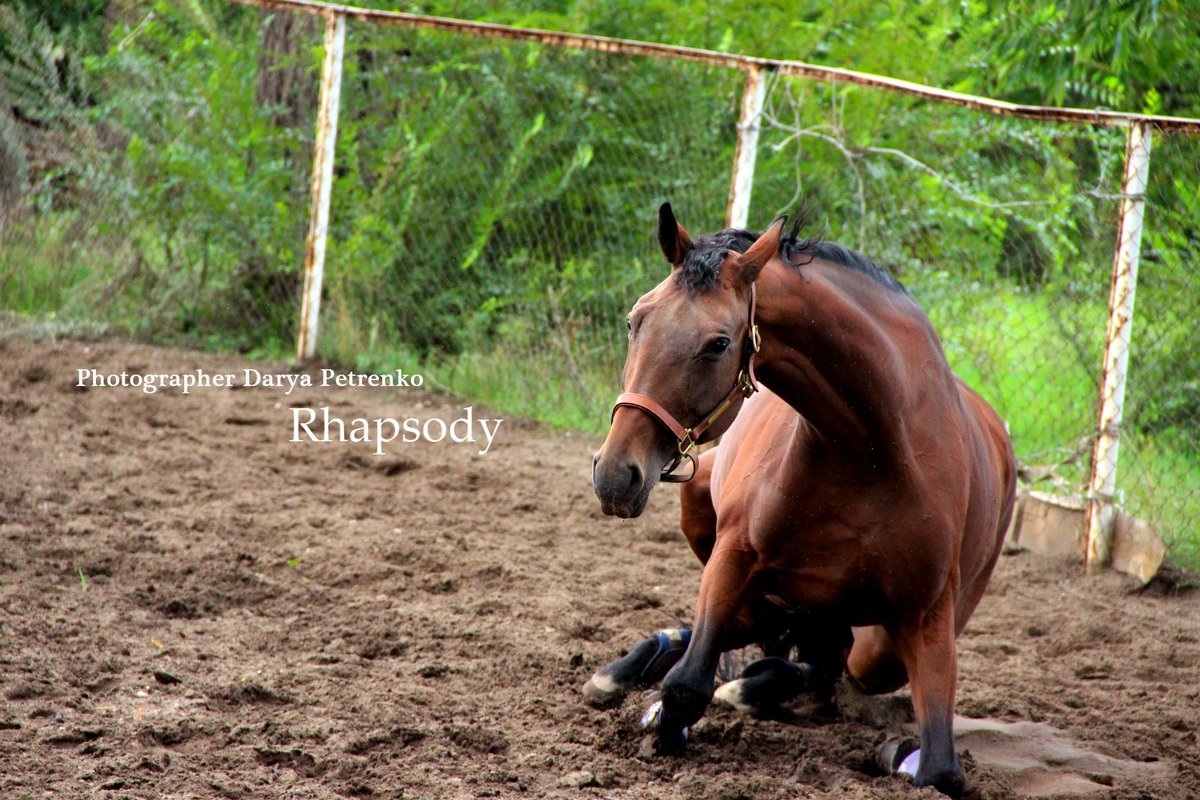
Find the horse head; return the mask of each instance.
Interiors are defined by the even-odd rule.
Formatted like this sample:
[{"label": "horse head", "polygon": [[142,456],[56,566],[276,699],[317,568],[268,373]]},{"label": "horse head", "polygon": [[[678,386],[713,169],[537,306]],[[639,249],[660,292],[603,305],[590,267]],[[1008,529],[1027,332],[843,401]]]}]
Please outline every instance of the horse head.
[{"label": "horse head", "polygon": [[653,487],[661,480],[684,481],[673,472],[697,445],[717,438],[729,427],[743,399],[754,392],[753,357],[759,342],[754,320],[754,282],[763,266],[778,253],[784,220],[779,219],[761,237],[745,231],[725,231],[693,241],[674,216],[669,203],[660,208],[659,241],[671,269],[670,275],[636,302],[628,316],[629,348],[622,376],[623,390],[614,409],[610,431],[593,462],[593,485],[605,514],[627,518],[641,515]]}]

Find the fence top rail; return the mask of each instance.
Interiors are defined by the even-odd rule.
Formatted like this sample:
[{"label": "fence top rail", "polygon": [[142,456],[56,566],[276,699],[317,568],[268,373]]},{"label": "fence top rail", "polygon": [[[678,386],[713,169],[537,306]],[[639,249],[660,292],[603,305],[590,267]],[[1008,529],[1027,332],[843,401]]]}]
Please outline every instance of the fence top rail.
[{"label": "fence top rail", "polygon": [[957,92],[890,77],[790,60],[767,59],[681,46],[585,34],[569,33],[393,11],[368,9],[317,0],[230,0],[237,3],[272,9],[323,15],[343,15],[351,18],[412,28],[438,30],[604,52],[675,59],[744,70],[755,68],[774,71],[780,74],[866,86],[1005,116],[1042,121],[1118,127],[1145,124],[1164,130],[1200,135],[1200,119],[1089,109],[1025,105]]}]

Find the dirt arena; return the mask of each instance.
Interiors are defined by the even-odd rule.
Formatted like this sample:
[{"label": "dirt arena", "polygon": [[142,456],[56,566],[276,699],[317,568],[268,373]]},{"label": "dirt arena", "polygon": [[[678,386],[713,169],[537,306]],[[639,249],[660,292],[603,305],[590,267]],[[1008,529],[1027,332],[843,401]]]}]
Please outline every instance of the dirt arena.
[{"label": "dirt arena", "polygon": [[[875,773],[874,749],[905,714],[905,697],[868,703],[845,692],[840,713],[795,705],[778,719],[757,720],[715,707],[694,730],[687,757],[649,760],[637,756],[645,694],[603,712],[582,704],[579,688],[591,672],[649,633],[689,617],[700,573],[676,528],[676,489],[659,488],[645,517],[630,522],[603,518],[589,486],[590,456],[599,441],[508,419],[487,457],[466,446],[394,443],[381,458],[363,444],[290,443],[290,405],[329,406],[345,416],[452,417],[466,404],[428,392],[363,389],[245,389],[145,394],[133,389],[77,389],[76,368],[116,372],[241,371],[241,359],[113,342],[32,342],[0,334],[0,798],[763,798],[933,798],[939,795]],[[1003,556],[988,595],[960,643],[960,735],[972,797],[1200,797],[1200,594],[1159,584],[1139,593],[1116,574],[1085,581],[1076,567],[1017,554]]]}]

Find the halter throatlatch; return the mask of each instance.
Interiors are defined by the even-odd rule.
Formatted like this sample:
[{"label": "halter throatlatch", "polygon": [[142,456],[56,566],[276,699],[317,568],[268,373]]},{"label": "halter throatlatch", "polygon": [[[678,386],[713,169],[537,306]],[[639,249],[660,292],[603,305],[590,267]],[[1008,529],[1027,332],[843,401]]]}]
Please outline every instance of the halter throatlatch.
[{"label": "halter throatlatch", "polygon": [[[747,334],[742,346],[743,360],[735,384],[710,412],[690,427],[685,427],[661,405],[648,396],[630,392],[619,394],[613,408],[613,416],[619,407],[626,406],[637,408],[648,414],[669,431],[677,439],[677,453],[673,460],[663,468],[660,474],[660,481],[673,483],[690,481],[694,476],[698,467],[691,451],[704,440],[704,435],[733,404],[739,397],[748,398],[758,391],[753,361],[761,346],[761,339],[755,319],[756,307],[756,286],[751,282]],[[691,471],[686,474],[675,475],[675,471],[686,458],[691,464]]]}]

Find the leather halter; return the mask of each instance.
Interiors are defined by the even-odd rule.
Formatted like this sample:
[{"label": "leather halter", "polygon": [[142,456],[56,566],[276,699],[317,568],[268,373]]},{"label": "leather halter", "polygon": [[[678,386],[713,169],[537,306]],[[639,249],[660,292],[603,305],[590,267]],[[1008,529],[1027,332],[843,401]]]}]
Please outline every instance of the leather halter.
[{"label": "leather halter", "polygon": [[[703,436],[734,403],[738,397],[748,398],[759,390],[754,370],[754,357],[760,350],[761,340],[756,322],[756,286],[751,282],[747,334],[742,346],[743,360],[735,384],[710,412],[690,427],[685,427],[661,405],[646,395],[630,392],[620,393],[613,407],[613,417],[618,408],[625,406],[636,408],[648,414],[670,432],[677,439],[677,456],[660,471],[660,482],[687,482],[695,476],[697,465],[691,451],[703,441]],[[685,475],[673,474],[685,458],[692,464],[691,472]]]}]

